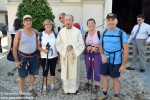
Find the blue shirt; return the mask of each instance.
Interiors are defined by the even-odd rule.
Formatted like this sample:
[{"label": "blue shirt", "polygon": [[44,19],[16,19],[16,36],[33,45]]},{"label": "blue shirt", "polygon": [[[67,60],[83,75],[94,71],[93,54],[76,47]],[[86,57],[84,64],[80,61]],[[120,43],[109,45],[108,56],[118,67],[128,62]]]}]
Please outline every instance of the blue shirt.
[{"label": "blue shirt", "polygon": [[[104,38],[102,34],[102,37],[100,40],[100,44],[102,44],[102,39],[103,37],[103,42],[104,54],[107,58],[108,55],[110,59],[110,63],[113,64],[113,62],[114,54],[110,54],[110,57],[108,53],[104,51],[104,50],[108,51],[111,52],[113,52],[121,49],[121,44],[120,37],[110,37],[104,36]],[[118,51],[120,52],[116,52],[114,63],[115,64],[121,64],[121,59],[122,59],[121,55],[122,51]],[[115,30],[111,32],[108,30],[106,31],[105,35],[113,35],[120,36],[119,32],[120,30],[121,29],[117,28]],[[122,35],[122,42],[123,44],[128,42],[128,40],[127,36],[125,32],[123,32]]]}]

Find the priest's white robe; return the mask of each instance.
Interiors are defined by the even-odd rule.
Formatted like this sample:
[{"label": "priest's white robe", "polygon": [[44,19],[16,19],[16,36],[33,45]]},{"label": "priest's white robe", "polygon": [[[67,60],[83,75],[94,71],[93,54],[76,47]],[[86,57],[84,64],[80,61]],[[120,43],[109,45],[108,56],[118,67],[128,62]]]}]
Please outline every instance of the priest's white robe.
[{"label": "priest's white robe", "polygon": [[[61,29],[57,37],[56,44],[57,51],[60,53],[61,70],[61,77],[63,84],[63,89],[65,93],[77,93],[75,92],[79,89],[80,81],[80,55],[83,51],[85,47],[84,42],[82,36],[80,32],[77,28],[73,27],[70,29],[66,29],[66,27],[62,28],[64,29]],[[72,45],[73,47],[73,49],[69,52],[67,52],[67,47],[68,45]]]}]

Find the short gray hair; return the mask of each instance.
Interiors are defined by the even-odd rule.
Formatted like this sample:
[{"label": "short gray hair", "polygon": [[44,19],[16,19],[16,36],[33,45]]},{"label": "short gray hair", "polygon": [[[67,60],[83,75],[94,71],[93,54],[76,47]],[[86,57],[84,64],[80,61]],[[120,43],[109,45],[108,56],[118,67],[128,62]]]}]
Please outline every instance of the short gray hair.
[{"label": "short gray hair", "polygon": [[68,13],[65,17],[65,20],[67,16],[69,16],[73,19],[71,20],[74,21],[74,19],[73,15],[69,14]]},{"label": "short gray hair", "polygon": [[66,13],[61,13],[60,12],[59,17],[65,17],[66,15]]}]

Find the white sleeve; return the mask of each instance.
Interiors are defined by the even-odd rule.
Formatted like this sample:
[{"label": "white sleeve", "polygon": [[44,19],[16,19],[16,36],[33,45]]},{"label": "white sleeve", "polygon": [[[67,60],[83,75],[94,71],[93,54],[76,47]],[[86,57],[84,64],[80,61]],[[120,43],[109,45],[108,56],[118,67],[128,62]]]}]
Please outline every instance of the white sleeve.
[{"label": "white sleeve", "polygon": [[3,36],[2,32],[0,30],[0,38],[4,37]]}]

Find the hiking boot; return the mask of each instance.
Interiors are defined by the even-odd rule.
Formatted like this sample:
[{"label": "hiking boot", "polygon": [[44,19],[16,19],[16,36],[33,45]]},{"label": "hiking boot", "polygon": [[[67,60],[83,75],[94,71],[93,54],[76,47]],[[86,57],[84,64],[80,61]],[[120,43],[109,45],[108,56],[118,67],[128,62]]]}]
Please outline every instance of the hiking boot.
[{"label": "hiking boot", "polygon": [[145,69],[140,69],[140,72],[143,73],[145,72]]},{"label": "hiking boot", "polygon": [[112,99],[115,100],[121,100],[121,98],[114,96],[112,96]]},{"label": "hiking boot", "polygon": [[24,95],[23,94],[19,94],[19,96],[18,94],[19,100],[24,100]]},{"label": "hiking boot", "polygon": [[85,83],[84,88],[83,86],[83,90],[86,90],[84,91],[88,90],[88,87],[90,91],[91,84],[89,83]]},{"label": "hiking boot", "polygon": [[61,72],[61,68],[60,69],[59,67],[58,72]]},{"label": "hiking boot", "polygon": [[104,95],[103,93],[99,95],[97,99],[98,100],[106,100],[108,97],[108,95]]},{"label": "hiking boot", "polygon": [[93,93],[96,94],[99,92],[100,88],[98,85],[95,85],[93,89]]},{"label": "hiking boot", "polygon": [[30,90],[29,92],[32,97],[36,97],[37,95],[37,94],[34,90]]}]

